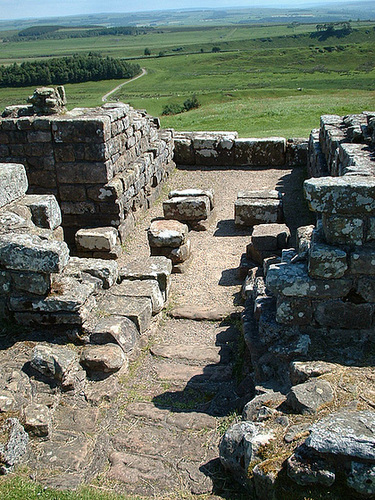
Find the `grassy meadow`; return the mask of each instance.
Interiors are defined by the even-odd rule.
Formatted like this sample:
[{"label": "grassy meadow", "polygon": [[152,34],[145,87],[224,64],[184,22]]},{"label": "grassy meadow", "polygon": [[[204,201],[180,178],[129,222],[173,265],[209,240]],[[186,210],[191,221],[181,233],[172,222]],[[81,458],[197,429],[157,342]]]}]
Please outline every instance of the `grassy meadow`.
[{"label": "grassy meadow", "polygon": [[[35,40],[24,42],[5,42],[1,44],[0,63],[7,64],[29,60],[68,55],[93,50],[106,55],[134,60],[147,70],[147,75],[122,87],[111,99],[128,102],[135,107],[145,109],[152,115],[160,116],[166,104],[182,104],[187,97],[196,95],[201,105],[198,109],[180,114],[161,117],[162,125],[180,130],[237,130],[242,137],[271,135],[294,136],[307,136],[312,128],[318,127],[320,114],[345,114],[375,109],[375,22],[352,22],[353,32],[349,34],[338,33],[331,37],[317,31],[313,24],[223,26],[159,28],[151,33],[128,36],[110,36],[57,40]],[[100,105],[102,96],[120,83],[117,79],[66,85],[69,107]],[[22,103],[34,88],[0,88],[0,110],[9,104]],[[146,46],[152,55],[144,56]]]}]

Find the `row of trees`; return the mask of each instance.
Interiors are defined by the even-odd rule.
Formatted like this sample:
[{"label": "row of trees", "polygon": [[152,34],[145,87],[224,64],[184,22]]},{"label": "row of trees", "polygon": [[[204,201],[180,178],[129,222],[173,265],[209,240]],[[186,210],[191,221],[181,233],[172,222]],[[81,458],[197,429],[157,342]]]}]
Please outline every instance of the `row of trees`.
[{"label": "row of trees", "polygon": [[9,66],[0,66],[0,86],[5,87],[21,87],[25,86],[76,83],[88,81],[96,81],[108,79],[126,79],[131,78],[137,75],[142,71],[138,64],[133,64],[123,60],[109,57],[103,57],[99,54],[95,53],[75,55],[68,57],[48,59],[44,61],[23,62],[19,65],[15,63]]}]

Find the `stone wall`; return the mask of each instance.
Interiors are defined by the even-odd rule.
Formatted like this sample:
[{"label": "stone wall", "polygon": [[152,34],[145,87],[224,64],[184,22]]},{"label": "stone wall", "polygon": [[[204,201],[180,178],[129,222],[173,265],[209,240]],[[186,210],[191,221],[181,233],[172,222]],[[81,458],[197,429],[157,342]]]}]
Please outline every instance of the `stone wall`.
[{"label": "stone wall", "polygon": [[9,109],[0,120],[0,162],[25,164],[29,183],[29,194],[47,193],[55,195],[61,207],[64,231],[69,244],[74,244],[74,232],[83,227],[112,226],[118,228],[121,239],[125,238],[132,226],[134,212],[141,207],[148,207],[158,195],[161,183],[167,176],[173,165],[173,132],[169,130],[160,130],[158,121],[142,111],[136,111],[127,104],[115,103],[92,109],[76,109],[65,114],[44,116],[33,115],[12,117]]},{"label": "stone wall", "polygon": [[175,154],[174,159],[177,164],[203,166],[226,166],[230,167],[237,166],[261,166],[265,167],[286,165],[290,166],[305,165],[307,161],[307,139],[286,139],[281,137],[259,138],[238,138],[238,132],[177,132],[175,136]]}]

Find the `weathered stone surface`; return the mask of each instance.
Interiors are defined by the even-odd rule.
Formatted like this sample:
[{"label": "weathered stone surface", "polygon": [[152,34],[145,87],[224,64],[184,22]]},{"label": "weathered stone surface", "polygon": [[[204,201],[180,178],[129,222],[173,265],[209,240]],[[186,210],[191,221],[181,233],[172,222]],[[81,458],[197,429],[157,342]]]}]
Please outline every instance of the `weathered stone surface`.
[{"label": "weathered stone surface", "polygon": [[50,411],[46,405],[33,403],[25,407],[24,412],[24,427],[27,432],[32,436],[39,437],[45,437],[50,434],[52,422],[51,417]]},{"label": "weathered stone surface", "polygon": [[291,298],[282,296],[278,296],[277,300],[276,321],[283,324],[304,325],[310,324],[312,320],[313,316],[313,311],[311,302],[309,299],[299,298]]},{"label": "weathered stone surface", "polygon": [[185,262],[190,258],[191,252],[191,240],[187,238],[186,243],[176,248],[170,247],[151,247],[151,255],[155,256],[159,255],[164,256],[171,260],[174,266],[171,273],[175,272],[174,268],[178,264]]},{"label": "weathered stone surface", "polygon": [[152,308],[151,299],[147,297],[132,297],[108,294],[98,302],[98,310],[103,312],[104,315],[125,316],[134,322],[140,333],[145,332],[150,326],[152,314]]},{"label": "weathered stone surface", "polygon": [[296,244],[298,255],[302,258],[306,258],[309,252],[311,243],[312,236],[315,226],[311,225],[307,226],[302,226],[297,229],[296,238]]},{"label": "weathered stone surface", "polygon": [[237,199],[264,199],[268,200],[270,199],[277,200],[281,200],[282,198],[282,194],[280,191],[274,190],[247,190],[245,191],[239,191],[237,194]]},{"label": "weathered stone surface", "polygon": [[375,275],[375,249],[370,247],[366,248],[362,247],[357,247],[350,255],[350,263],[349,265],[351,273],[356,274]]},{"label": "weathered stone surface", "polygon": [[286,396],[279,392],[270,391],[263,394],[258,395],[246,404],[243,410],[242,415],[242,419],[248,421],[256,421],[259,413],[260,409],[264,407],[274,409],[276,408],[286,401]]},{"label": "weathered stone surface", "polygon": [[155,314],[159,313],[163,309],[164,305],[164,300],[157,281],[151,279],[147,280],[124,280],[117,286],[113,287],[111,291],[113,295],[116,295],[132,297],[146,297],[150,298],[152,305],[152,313]]},{"label": "weathered stone surface", "polygon": [[28,188],[28,182],[24,165],[12,163],[0,163],[0,208],[15,200],[25,195]]},{"label": "weathered stone surface", "polygon": [[172,477],[172,473],[163,463],[162,458],[152,457],[141,457],[134,454],[121,452],[114,452],[109,456],[110,465],[110,469],[108,473],[108,477],[113,480],[120,481],[127,484],[134,484],[140,481],[151,481],[160,480],[164,482]]},{"label": "weathered stone surface", "polygon": [[0,392],[0,413],[3,413],[15,410],[16,406],[16,402],[12,395],[12,393],[3,391],[4,392]]},{"label": "weathered stone surface", "polygon": [[82,273],[86,273],[100,279],[105,289],[109,288],[116,283],[119,271],[117,262],[100,259],[89,259],[74,257],[70,257],[68,264],[64,271],[64,274],[74,276],[78,278]]},{"label": "weathered stone surface", "polygon": [[[0,434],[3,434],[0,446],[0,474],[6,474],[13,471],[15,465],[19,463],[25,453],[26,454],[29,437],[17,418],[8,418],[0,429]],[[6,437],[4,440],[4,433]]]},{"label": "weathered stone surface", "polygon": [[364,463],[353,461],[350,466],[350,471],[347,478],[347,482],[348,486],[356,492],[362,497],[367,498],[373,498],[375,495],[375,465],[373,464]]},{"label": "weathered stone surface", "polygon": [[304,184],[305,196],[310,206],[311,210],[322,213],[337,214],[347,214],[352,217],[358,214],[367,215],[375,210],[375,181],[372,177],[356,176],[310,178]]},{"label": "weathered stone surface", "polygon": [[170,359],[186,360],[198,364],[205,362],[212,364],[218,364],[221,359],[220,351],[222,349],[218,347],[208,347],[193,345],[179,345],[157,344],[151,348],[151,353],[155,356]]},{"label": "weathered stone surface", "polygon": [[62,220],[61,211],[55,196],[51,195],[27,195],[21,202],[30,208],[32,215],[32,221],[36,226],[53,230],[62,224]]},{"label": "weathered stone surface", "polygon": [[259,224],[277,223],[282,222],[283,215],[281,198],[252,198],[248,197],[246,198],[237,198],[234,205],[235,224],[242,226],[253,226]]},{"label": "weathered stone surface", "polygon": [[336,371],[339,368],[335,364],[323,361],[308,361],[304,362],[296,361],[292,361],[289,366],[290,377],[293,385],[301,384],[302,383],[313,377],[319,377],[322,375]]},{"label": "weathered stone surface", "polygon": [[149,279],[155,279],[159,282],[160,289],[163,295],[164,299],[166,299],[168,295],[170,284],[170,276],[172,269],[172,264],[171,260],[161,256],[153,256],[148,259],[145,259],[141,261],[133,261],[120,269],[119,275],[121,280],[126,279],[132,279],[130,280],[138,279],[142,280]]},{"label": "weathered stone surface", "polygon": [[190,189],[176,190],[169,192],[168,196],[169,200],[170,198],[181,197],[187,197],[206,196],[209,198],[210,202],[210,209],[212,210],[214,207],[214,191],[209,189],[207,190],[191,188]]},{"label": "weathered stone surface", "polygon": [[92,371],[107,373],[112,373],[117,371],[123,367],[124,363],[128,361],[123,351],[119,345],[115,344],[104,344],[106,345],[94,346],[86,346],[83,350],[80,357],[80,363],[86,368]]},{"label": "weathered stone surface", "polygon": [[105,317],[96,324],[90,336],[90,338],[93,343],[100,344],[117,343],[125,353],[131,352],[137,344],[139,335],[138,331],[133,321],[126,317],[113,315],[109,317]]},{"label": "weathered stone surface", "polygon": [[286,154],[286,142],[285,138],[273,137],[256,139],[252,138],[242,139],[236,139],[235,144],[235,157],[234,159],[236,164],[259,166],[276,166],[285,164]]},{"label": "weathered stone surface", "polygon": [[58,273],[62,271],[68,262],[69,256],[69,249],[65,242],[49,241],[36,236],[30,236],[26,234],[9,234],[0,236],[0,264],[9,269],[47,273]]},{"label": "weathered stone surface", "polygon": [[280,263],[282,264],[271,265],[267,273],[266,280],[267,286],[272,293],[293,297],[328,298],[339,298],[345,296],[350,292],[353,283],[351,279],[344,277],[339,279],[333,280],[314,279],[309,276],[307,270],[307,265],[304,263]]},{"label": "weathered stone surface", "polygon": [[306,445],[320,453],[346,456],[375,462],[375,412],[371,411],[358,411],[354,412],[342,410],[331,414],[315,423],[311,428],[311,433],[306,441]]},{"label": "weathered stone surface", "polygon": [[210,213],[210,199],[206,196],[193,196],[191,197],[175,197],[163,202],[163,207],[164,217],[167,219],[174,219],[180,221],[198,221],[207,219]]},{"label": "weathered stone surface", "polygon": [[249,422],[241,422],[233,425],[227,430],[222,439],[219,446],[220,460],[223,466],[228,469],[238,478],[244,479],[247,477],[247,473],[250,463],[256,460],[259,447],[266,444],[274,437],[272,431],[266,431],[261,424]]},{"label": "weathered stone surface", "polygon": [[31,361],[30,362],[32,367],[39,372],[49,378],[55,379],[62,382],[64,385],[71,377],[72,373],[76,372],[79,368],[77,353],[66,347],[61,346],[57,347],[53,347],[45,345],[38,345],[33,349]]},{"label": "weathered stone surface", "polygon": [[298,448],[296,452],[292,454],[287,461],[287,474],[293,481],[300,485],[310,485],[317,484],[325,486],[331,486],[334,482],[336,478],[336,473],[335,468],[324,459],[307,448],[303,446]]},{"label": "weathered stone surface", "polygon": [[330,327],[354,329],[370,328],[372,324],[372,320],[374,309],[372,305],[367,303],[361,304],[357,304],[340,300],[330,300],[319,303],[316,308],[315,315],[316,320],[320,325]]},{"label": "weathered stone surface", "polygon": [[325,279],[335,279],[340,278],[344,275],[348,268],[347,258],[347,254],[343,249],[320,243],[313,241],[311,244],[309,255],[309,274],[312,278]]},{"label": "weathered stone surface", "polygon": [[111,251],[115,246],[117,242],[118,235],[118,231],[113,227],[101,227],[99,228],[85,229],[81,229],[76,233],[75,238],[77,249],[83,251]]},{"label": "weathered stone surface", "polygon": [[299,384],[293,387],[287,396],[287,404],[298,413],[305,414],[313,414],[325,404],[330,402],[333,400],[334,394],[331,386],[327,381],[318,379],[316,380],[311,380],[302,384]]},{"label": "weathered stone surface", "polygon": [[150,247],[167,247],[178,248],[186,242],[188,231],[188,227],[187,225],[175,220],[157,220],[152,222],[148,231],[148,239]]},{"label": "weathered stone surface", "polygon": [[357,292],[366,302],[370,302],[374,303],[375,301],[375,278],[373,277],[365,277],[365,276],[359,278],[357,284]]},{"label": "weathered stone surface", "polygon": [[44,296],[48,294],[51,288],[51,284],[52,282],[50,274],[40,273],[26,272],[19,272],[13,271],[11,274],[12,285],[13,289],[19,292],[28,292],[32,294]]},{"label": "weathered stone surface", "polygon": [[173,317],[181,319],[189,319],[199,321],[218,321],[222,320],[230,314],[230,310],[226,311],[221,308],[219,309],[209,309],[205,307],[193,306],[183,306],[172,309],[169,314]]},{"label": "weathered stone surface", "polygon": [[364,221],[362,218],[346,216],[323,214],[322,220],[322,224],[325,237],[328,243],[334,245],[341,244],[362,245],[364,240]]}]

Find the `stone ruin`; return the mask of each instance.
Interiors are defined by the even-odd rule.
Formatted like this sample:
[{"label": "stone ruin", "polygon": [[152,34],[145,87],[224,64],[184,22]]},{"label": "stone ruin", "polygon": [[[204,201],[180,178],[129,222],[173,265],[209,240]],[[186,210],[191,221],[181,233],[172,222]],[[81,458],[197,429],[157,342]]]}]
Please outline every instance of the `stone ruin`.
[{"label": "stone ruin", "polygon": [[[246,304],[242,318],[244,339],[251,359],[254,397],[244,405],[242,420],[231,426],[220,441],[220,462],[258,499],[278,499],[280,485],[301,491],[317,487],[320,491],[340,485],[350,498],[371,498],[375,493],[375,412],[348,406],[327,414],[323,409],[335,399],[334,377],[338,364],[365,366],[372,361],[375,302],[375,198],[374,168],[375,114],[367,113],[346,117],[322,116],[320,129],[311,133],[310,139],[239,139],[236,133],[177,133],[159,128],[159,121],[122,103],[108,104],[92,110],[78,109],[65,113],[63,91],[36,90],[30,107],[7,108],[0,122],[0,307],[1,317],[34,327],[51,326],[68,334],[69,338],[87,344],[79,355],[67,346],[36,345],[30,363],[32,368],[64,390],[85,391],[90,402],[100,397],[98,388],[84,389],[99,374],[111,374],[126,366],[137,354],[137,348],[168,300],[171,271],[179,272],[188,264],[191,250],[188,230],[204,230],[214,206],[214,195],[208,190],[174,191],[163,204],[164,219],[152,222],[148,232],[151,257],[143,262],[133,261],[120,268],[115,260],[121,255],[121,245],[131,234],[139,209],[151,206],[176,162],[194,168],[293,166],[307,165],[310,178],[304,184],[306,198],[318,221],[314,225],[298,228],[295,247],[291,248],[292,236],[283,219],[283,197],[277,192],[243,190],[234,203],[234,219],[237,226],[254,228],[239,270],[244,273],[243,296]],[[18,376],[19,393],[0,397],[0,413],[22,408],[24,428],[17,419],[7,419],[8,445],[0,445],[1,472],[9,472],[25,452],[29,435],[47,439],[51,431],[52,420],[48,406],[26,400],[21,388],[29,383]]]}]

